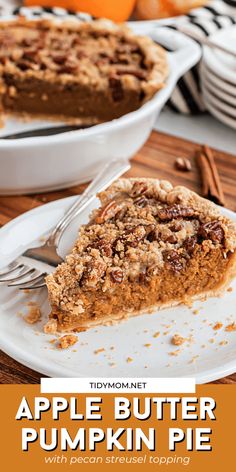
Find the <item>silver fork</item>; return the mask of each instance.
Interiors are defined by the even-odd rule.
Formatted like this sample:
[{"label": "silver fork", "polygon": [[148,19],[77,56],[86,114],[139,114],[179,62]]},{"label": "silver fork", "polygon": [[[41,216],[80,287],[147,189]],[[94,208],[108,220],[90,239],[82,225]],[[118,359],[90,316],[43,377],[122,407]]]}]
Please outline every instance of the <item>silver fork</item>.
[{"label": "silver fork", "polygon": [[33,289],[40,288],[45,286],[45,276],[52,271],[54,268],[64,260],[59,256],[57,251],[59,242],[63,233],[73,219],[87,207],[96,196],[96,194],[104,190],[116,179],[129,169],[131,164],[126,160],[121,158],[113,160],[104,166],[101,172],[95,178],[82,194],[78,197],[70,208],[66,212],[66,213],[58,222],[43,245],[36,247],[30,248],[25,251],[0,272],[0,284],[3,283],[11,287],[17,287],[20,289]]}]

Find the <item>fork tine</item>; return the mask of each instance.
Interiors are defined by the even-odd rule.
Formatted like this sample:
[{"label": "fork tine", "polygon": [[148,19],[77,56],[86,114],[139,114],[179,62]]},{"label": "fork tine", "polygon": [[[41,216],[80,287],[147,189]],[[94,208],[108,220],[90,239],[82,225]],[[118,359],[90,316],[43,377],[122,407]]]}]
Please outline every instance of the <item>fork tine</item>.
[{"label": "fork tine", "polygon": [[26,269],[27,269],[26,271],[24,270],[21,271],[19,275],[11,278],[0,279],[0,283],[13,282],[17,280],[20,280],[25,278],[25,276],[32,274],[37,271],[33,267],[32,269],[28,269],[26,266],[22,266]]},{"label": "fork tine", "polygon": [[20,286],[19,290],[24,290],[22,289],[29,290],[33,290],[43,288],[47,286],[45,285],[47,284],[43,283],[42,284],[25,287],[24,287],[21,288]]},{"label": "fork tine", "polygon": [[46,284],[45,283],[41,283],[43,284],[36,285],[25,287],[19,287],[19,290],[33,290],[42,288],[46,287]]},{"label": "fork tine", "polygon": [[30,284],[30,285],[35,283],[39,281],[40,282],[42,277],[44,277],[48,274],[46,273],[38,273],[36,276],[30,279],[28,279],[24,282],[25,281],[21,282],[20,281],[16,283],[15,282],[8,284],[8,286],[13,287],[15,286],[20,288],[20,287],[24,288],[26,286]]},{"label": "fork tine", "polygon": [[7,267],[10,269],[6,271],[6,270],[2,272],[1,270],[0,274],[0,278],[2,278],[2,276],[6,276],[6,275],[10,274],[15,271],[23,268],[23,264],[19,264],[19,265],[17,264],[13,267],[12,268],[10,263]]},{"label": "fork tine", "polygon": [[[48,274],[44,273],[46,274],[42,274],[40,278],[39,277],[37,281],[35,280],[33,284],[34,285],[26,285],[26,283],[23,287],[22,285],[18,288],[21,290],[31,290],[45,287],[46,286],[45,281],[45,276]],[[42,280],[42,284],[41,282]]]}]

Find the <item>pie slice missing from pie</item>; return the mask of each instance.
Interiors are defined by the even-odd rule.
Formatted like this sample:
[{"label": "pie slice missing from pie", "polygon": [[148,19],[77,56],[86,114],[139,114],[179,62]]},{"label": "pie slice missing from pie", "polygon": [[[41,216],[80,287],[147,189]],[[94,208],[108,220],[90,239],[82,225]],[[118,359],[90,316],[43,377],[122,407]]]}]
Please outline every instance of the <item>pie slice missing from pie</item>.
[{"label": "pie slice missing from pie", "polygon": [[166,307],[188,302],[196,298],[217,294],[225,288],[236,272],[236,225],[230,220],[221,215],[215,205],[184,187],[173,187],[169,182],[150,179],[120,179],[107,190],[100,194],[101,207],[94,211],[88,224],[81,227],[77,241],[71,253],[52,275],[48,276],[46,280],[52,309],[49,317],[56,321],[58,331],[83,330],[99,324],[113,323],[117,320],[152,311],[158,307]]}]

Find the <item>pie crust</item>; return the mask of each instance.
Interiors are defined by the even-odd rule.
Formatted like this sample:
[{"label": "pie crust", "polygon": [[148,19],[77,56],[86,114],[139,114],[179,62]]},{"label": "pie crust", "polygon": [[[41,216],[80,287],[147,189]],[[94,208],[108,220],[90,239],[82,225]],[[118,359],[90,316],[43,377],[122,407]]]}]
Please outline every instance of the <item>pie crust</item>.
[{"label": "pie crust", "polygon": [[152,312],[155,308],[162,308],[190,302],[194,299],[215,295],[224,290],[236,273],[236,225],[230,220],[221,215],[217,206],[184,187],[173,187],[169,182],[150,179],[120,179],[107,190],[99,195],[101,207],[93,212],[89,223],[81,227],[77,241],[71,253],[61,265],[46,280],[52,310],[49,318],[57,321],[59,331],[83,330],[99,324],[107,324],[142,313]]}]

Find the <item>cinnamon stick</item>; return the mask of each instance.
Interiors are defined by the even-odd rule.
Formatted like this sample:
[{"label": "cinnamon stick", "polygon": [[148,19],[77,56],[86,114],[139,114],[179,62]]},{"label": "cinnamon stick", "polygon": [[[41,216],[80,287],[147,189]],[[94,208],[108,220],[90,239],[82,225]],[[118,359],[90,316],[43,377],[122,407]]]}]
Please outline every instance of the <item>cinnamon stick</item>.
[{"label": "cinnamon stick", "polygon": [[207,145],[203,145],[201,151],[196,154],[197,162],[200,170],[202,182],[202,195],[217,204],[224,206],[225,204],[225,200],[217,168],[213,154],[211,149]]}]

